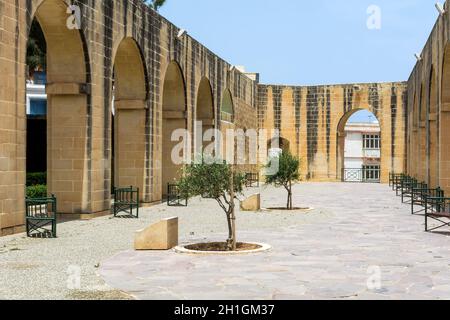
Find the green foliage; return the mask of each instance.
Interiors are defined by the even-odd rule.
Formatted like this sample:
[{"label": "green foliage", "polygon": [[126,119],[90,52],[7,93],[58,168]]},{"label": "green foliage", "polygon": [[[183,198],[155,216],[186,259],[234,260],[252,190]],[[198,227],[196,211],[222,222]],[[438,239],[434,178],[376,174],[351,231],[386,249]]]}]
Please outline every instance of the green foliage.
[{"label": "green foliage", "polygon": [[227,247],[229,251],[236,250],[235,206],[234,202],[236,194],[242,193],[246,180],[243,174],[235,172],[231,166],[222,161],[213,161],[212,159],[206,160],[204,158],[198,163],[186,165],[181,179],[178,184],[180,193],[188,198],[199,196],[206,198],[215,199],[226,214],[229,234],[227,241]]},{"label": "green foliage", "polygon": [[45,185],[33,185],[35,186],[30,186],[26,188],[26,197],[29,198],[33,199],[34,198],[43,198],[47,197],[47,186]]},{"label": "green foliage", "polygon": [[46,66],[46,44],[44,35],[40,26],[38,22],[35,19],[31,25],[29,37],[27,44],[27,56],[26,61],[30,71],[30,73],[37,70],[45,70]]},{"label": "green foliage", "polygon": [[47,183],[47,173],[45,172],[40,172],[36,173],[27,173],[26,180],[26,186],[46,185]]},{"label": "green foliage", "polygon": [[266,184],[272,184],[276,186],[282,186],[288,191],[287,209],[293,210],[292,199],[292,183],[300,179],[300,175],[299,170],[300,164],[300,160],[296,157],[292,155],[289,151],[284,151],[279,157],[271,159],[269,162],[268,167],[274,167],[273,161],[278,161],[278,170],[275,174],[266,176]]},{"label": "green foliage", "polygon": [[266,184],[273,184],[277,186],[285,186],[294,181],[298,180],[300,175],[299,173],[300,161],[297,157],[293,156],[289,151],[284,151],[279,157],[275,159],[271,159],[268,166],[270,167],[272,165],[272,161],[278,161],[278,165],[279,169],[275,174],[270,176],[266,176]]},{"label": "green foliage", "polygon": [[[218,200],[225,200],[226,204],[230,202],[227,197],[231,192],[231,166],[223,162],[220,163],[211,161],[202,160],[199,164],[194,163],[185,166],[183,176],[178,184],[180,192],[181,193],[189,198],[197,196]],[[245,177],[242,173],[234,172],[234,178],[233,182],[234,188],[234,193],[238,194],[242,193],[245,183]]]},{"label": "green foliage", "polygon": [[161,7],[165,4],[166,0],[145,0],[145,3],[149,5],[152,8],[157,11]]}]

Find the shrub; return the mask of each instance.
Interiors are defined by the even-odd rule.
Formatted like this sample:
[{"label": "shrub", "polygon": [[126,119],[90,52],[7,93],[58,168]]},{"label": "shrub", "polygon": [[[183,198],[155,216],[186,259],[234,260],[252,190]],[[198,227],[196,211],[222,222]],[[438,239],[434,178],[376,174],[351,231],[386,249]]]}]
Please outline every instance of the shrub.
[{"label": "shrub", "polygon": [[38,172],[36,173],[27,173],[26,180],[26,184],[28,187],[33,186],[42,185],[46,185],[47,183],[47,173],[45,172]]},{"label": "shrub", "polygon": [[47,186],[45,185],[33,185],[35,186],[30,186],[26,188],[26,197],[29,198],[33,199],[34,198],[46,198],[47,196]]},{"label": "shrub", "polygon": [[276,186],[282,186],[288,191],[287,207],[288,211],[293,209],[292,196],[292,183],[298,180],[300,176],[299,171],[300,164],[300,160],[289,152],[284,151],[279,157],[270,160],[268,167],[272,167],[272,161],[278,161],[279,165],[279,170],[275,173],[266,177],[266,184],[272,184]]}]

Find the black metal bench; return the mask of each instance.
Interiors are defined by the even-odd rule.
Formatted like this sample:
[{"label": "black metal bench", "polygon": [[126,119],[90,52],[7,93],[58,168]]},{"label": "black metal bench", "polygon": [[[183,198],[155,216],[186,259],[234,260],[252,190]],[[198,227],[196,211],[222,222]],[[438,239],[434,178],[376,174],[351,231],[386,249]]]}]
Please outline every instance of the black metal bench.
[{"label": "black metal bench", "polygon": [[413,189],[427,189],[428,185],[427,184],[423,182],[419,182],[415,179],[411,179],[411,180],[403,182],[403,185],[401,189],[401,195],[402,203],[406,203],[409,204],[412,198],[413,193]]},{"label": "black metal bench", "polygon": [[120,188],[114,188],[114,202],[112,208],[113,213],[114,217],[119,217],[139,218],[140,197],[139,196],[139,188],[135,188],[131,186],[130,187]]},{"label": "black metal bench", "polygon": [[179,188],[177,184],[170,184],[169,182],[167,189],[167,205],[170,206],[188,206],[188,198],[185,196],[181,195]]},{"label": "black metal bench", "polygon": [[[419,214],[425,211],[426,204],[427,198],[444,198],[444,191],[440,188],[439,187],[434,189],[430,188],[426,188],[416,187],[418,188],[413,188],[411,196],[411,213],[412,215]],[[421,208],[417,211],[415,211],[415,206],[420,206]]]},{"label": "black metal bench", "polygon": [[408,181],[412,179],[413,178],[408,175],[401,175],[394,177],[392,188],[394,192],[395,191],[397,196],[399,196],[401,193],[402,184],[406,181]]},{"label": "black metal bench", "polygon": [[56,198],[53,194],[51,197],[47,198],[26,199],[26,231],[28,237],[43,237],[47,238],[50,237],[57,238],[57,202]]},{"label": "black metal bench", "polygon": [[401,179],[400,183],[396,188],[396,195],[401,197],[402,201],[403,204],[405,196],[407,196],[408,191],[415,187],[417,187],[418,182],[417,179],[408,176]]},{"label": "black metal bench", "polygon": [[395,186],[400,182],[403,177],[405,177],[405,174],[401,173],[402,174],[390,173],[389,176],[389,186],[392,187],[393,192],[395,190]]},{"label": "black metal bench", "polygon": [[259,187],[259,173],[246,173],[245,176],[245,181],[246,187],[254,187],[256,184],[256,187]]},{"label": "black metal bench", "polygon": [[[425,231],[429,232],[446,227],[450,227],[450,198],[440,197],[427,197],[425,205]],[[430,228],[429,220],[431,220],[439,224]]]}]

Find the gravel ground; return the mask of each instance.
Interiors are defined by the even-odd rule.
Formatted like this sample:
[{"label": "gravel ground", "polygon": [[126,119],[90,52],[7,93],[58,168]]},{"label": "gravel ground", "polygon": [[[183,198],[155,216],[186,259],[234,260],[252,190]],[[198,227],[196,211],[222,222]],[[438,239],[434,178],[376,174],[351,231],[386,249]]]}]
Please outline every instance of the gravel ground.
[{"label": "gravel ground", "polygon": [[[209,238],[217,234],[225,234],[227,231],[225,215],[214,201],[195,198],[188,207],[168,207],[164,204],[143,209],[140,219],[116,219],[109,217],[98,218],[88,221],[75,221],[58,224],[58,239],[29,239],[23,234],[0,238],[0,299],[132,299],[126,293],[109,288],[98,275],[98,269],[102,261],[125,250],[132,249],[134,232],[164,218],[178,216],[180,225],[180,242],[186,243],[193,239]],[[286,213],[286,212],[237,213],[237,220],[238,231],[257,231],[266,232],[294,226],[315,223],[333,216],[332,211],[317,207],[309,212]],[[248,195],[260,191],[263,199],[263,207],[284,206],[286,195],[284,190],[265,186],[260,189],[256,188],[247,191]],[[81,286],[72,291],[70,284],[75,270],[81,270]],[[311,184],[302,184],[295,187],[301,193],[306,193],[310,186],[321,189],[325,185]],[[308,203],[295,203],[296,206],[312,206]]]}]

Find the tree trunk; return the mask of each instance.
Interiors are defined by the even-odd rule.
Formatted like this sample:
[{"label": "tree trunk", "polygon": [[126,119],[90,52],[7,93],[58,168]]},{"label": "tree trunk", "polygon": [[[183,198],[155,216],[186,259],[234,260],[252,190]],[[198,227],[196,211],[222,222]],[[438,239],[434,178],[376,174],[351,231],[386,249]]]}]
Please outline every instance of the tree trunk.
[{"label": "tree trunk", "polygon": [[236,236],[236,232],[235,219],[236,221],[235,212],[235,204],[234,200],[235,196],[234,189],[234,168],[232,164],[231,166],[230,183],[230,208],[228,216],[229,230],[229,234],[228,247],[230,251],[235,251],[237,246]]},{"label": "tree trunk", "polygon": [[293,204],[292,189],[292,183],[291,180],[287,186],[285,186],[285,187],[288,193],[287,205],[287,209],[290,210],[294,209],[293,208]]}]

